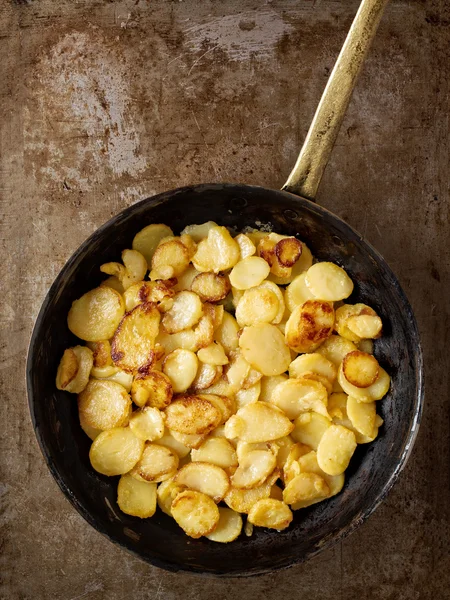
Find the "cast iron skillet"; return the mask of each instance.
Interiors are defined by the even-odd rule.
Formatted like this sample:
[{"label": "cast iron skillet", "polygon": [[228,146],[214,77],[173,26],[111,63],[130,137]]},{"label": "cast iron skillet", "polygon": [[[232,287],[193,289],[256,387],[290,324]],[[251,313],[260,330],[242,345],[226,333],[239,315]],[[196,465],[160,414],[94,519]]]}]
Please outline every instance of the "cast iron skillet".
[{"label": "cast iron skillet", "polygon": [[[330,80],[296,167],[285,188],[290,191],[275,191],[253,186],[228,184],[199,185],[171,191],[143,201],[121,212],[98,230],[75,252],[52,285],[39,314],[30,343],[27,370],[28,394],[31,414],[38,441],[50,470],[63,492],[84,518],[104,535],[152,564],[174,571],[184,570],[203,574],[229,576],[249,576],[284,568],[307,559],[347,535],[368,517],[388,493],[409,456],[418,429],[422,403],[422,359],[418,332],[411,308],[396,278],[381,256],[351,228],[336,216],[305,198],[289,193],[301,191],[303,196],[314,196],[358,72],[387,0],[364,0]],[[177,233],[187,224],[203,222],[209,219],[234,229],[270,223],[275,231],[297,236],[306,242],[318,259],[336,262],[345,268],[355,283],[355,290],[348,302],[366,302],[381,315],[384,325],[384,336],[375,344],[375,354],[392,378],[391,390],[377,408],[385,422],[378,439],[372,444],[359,446],[346,474],[346,483],[342,492],[330,500],[297,512],[291,528],[281,533],[256,528],[252,537],[242,536],[230,545],[217,544],[204,538],[197,540],[189,539],[172,519],[158,510],[154,518],[143,520],[120,513],[116,503],[117,478],[104,477],[93,470],[88,457],[90,441],[79,426],[76,401],[73,396],[55,388],[56,369],[64,349],[79,342],[67,329],[66,318],[72,302],[101,281],[99,265],[117,259],[122,249],[129,247],[135,234],[148,223],[168,223]]]}]

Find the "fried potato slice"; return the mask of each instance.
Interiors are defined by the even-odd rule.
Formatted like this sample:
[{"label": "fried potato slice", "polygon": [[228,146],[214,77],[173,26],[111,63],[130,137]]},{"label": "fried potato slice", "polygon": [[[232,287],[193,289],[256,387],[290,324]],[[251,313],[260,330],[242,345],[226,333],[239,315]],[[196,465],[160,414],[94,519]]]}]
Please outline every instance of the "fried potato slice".
[{"label": "fried potato slice", "polygon": [[223,499],[227,492],[230,486],[230,482],[228,476],[224,470],[217,465],[205,462],[194,461],[185,465],[179,470],[174,479],[175,482],[188,488],[204,494],[212,498],[217,503]]},{"label": "fried potato slice", "polygon": [[344,269],[333,263],[329,262],[320,262],[311,266],[306,273],[305,282],[307,286],[315,297],[322,300],[331,301],[340,301],[350,296],[353,290],[353,282],[347,274]]},{"label": "fried potato slice", "polygon": [[219,424],[220,425],[224,423],[229,419],[232,414],[235,414],[236,410],[236,403],[233,397],[221,394],[213,394],[209,393],[207,394],[198,394],[197,396],[206,400],[210,402],[217,407],[221,414],[221,420]]},{"label": "fried potato slice", "polygon": [[119,293],[122,294],[124,293],[124,288],[121,282],[118,278],[114,276],[110,276],[105,280],[100,283],[100,287],[109,287],[113,289]]},{"label": "fried potato slice", "polygon": [[272,233],[258,242],[257,252],[258,256],[264,259],[268,264],[270,268],[270,273],[281,280],[289,278],[292,273],[292,268],[290,267],[283,266],[279,261],[275,251],[277,242],[285,238],[285,236],[281,236],[277,234]]},{"label": "fried potato slice", "polygon": [[287,268],[290,272],[288,276],[282,276],[280,277],[275,275],[271,272],[268,279],[279,285],[287,285],[291,283],[301,274],[307,271],[310,267],[312,265],[313,259],[311,252],[304,242],[302,242],[302,253],[300,257],[291,269]]},{"label": "fried potato slice", "polygon": [[190,260],[189,251],[179,238],[173,238],[169,240],[161,242],[157,247],[153,255],[151,263],[152,271],[159,273],[163,273],[162,269],[166,267],[170,267],[174,270],[168,277],[164,277],[164,279],[169,279],[172,277],[178,277],[186,270],[189,265]]},{"label": "fried potato slice", "polygon": [[327,498],[330,494],[329,487],[323,477],[315,473],[300,473],[287,484],[283,492],[284,503],[292,505],[304,504],[305,506]]},{"label": "fried potato slice", "polygon": [[390,387],[390,377],[384,369],[380,365],[377,379],[369,386],[365,388],[360,388],[351,384],[345,376],[342,364],[338,371],[338,380],[345,393],[356,398],[359,402],[367,402],[369,403],[373,401],[382,399],[387,393]]},{"label": "fried potato slice", "polygon": [[326,473],[330,475],[340,475],[345,471],[356,448],[356,443],[355,434],[348,429],[340,425],[332,424],[324,433],[319,443],[317,450],[317,459],[319,467]]},{"label": "fried potato slice", "polygon": [[[301,473],[315,473],[321,476],[327,484],[329,488],[329,498],[339,493],[343,487],[345,479],[343,474],[332,476],[325,473],[319,466],[317,460],[317,452],[312,451],[299,457],[298,461]],[[306,506],[310,504],[303,504],[303,506],[293,505],[293,511]]]},{"label": "fried potato slice", "polygon": [[173,232],[167,225],[161,224],[152,224],[147,226],[137,233],[133,240],[132,245],[133,250],[136,250],[144,256],[148,265],[151,265],[154,252],[162,239],[168,237],[173,237]]},{"label": "fried potato slice", "polygon": [[300,414],[294,422],[295,427],[292,432],[291,435],[294,441],[307,445],[313,450],[317,450],[319,444],[322,437],[325,432],[331,425],[330,420],[322,415],[312,412]]},{"label": "fried potato slice", "polygon": [[185,486],[180,485],[175,482],[173,477],[160,483],[157,488],[157,502],[160,509],[167,515],[172,517],[171,507],[174,500],[178,494],[186,490]]},{"label": "fried potato slice", "polygon": [[251,369],[250,365],[244,357],[240,350],[230,353],[230,361],[228,369],[226,371],[226,376],[228,381],[232,387],[234,393],[239,390],[242,389],[244,382],[249,374]]},{"label": "fried potato slice", "polygon": [[355,315],[348,318],[346,322],[346,325],[348,329],[362,339],[375,339],[380,337],[382,329],[382,322],[380,316],[368,315]]},{"label": "fried potato slice", "polygon": [[331,384],[336,378],[337,374],[337,370],[336,366],[322,355],[318,353],[312,353],[308,354],[304,354],[297,357],[289,366],[289,377],[300,377],[308,372],[313,372],[326,377]]},{"label": "fried potato slice", "polygon": [[194,292],[205,302],[218,302],[226,297],[231,289],[230,282],[228,276],[220,273],[206,272],[198,274],[193,280],[191,284],[190,289]]},{"label": "fried potato slice", "polygon": [[198,369],[194,381],[192,382],[191,389],[195,392],[200,392],[207,389],[212,386],[221,378],[223,371],[223,367],[219,366],[215,366],[210,364],[204,363],[199,363]]},{"label": "fried potato slice", "polygon": [[233,439],[237,437],[246,442],[264,442],[278,439],[287,435],[293,430],[294,426],[281,410],[270,404],[261,402],[255,402],[245,406],[229,419],[225,425],[225,434],[228,439]]},{"label": "fried potato slice", "polygon": [[117,383],[111,381],[101,380],[91,380],[83,391],[78,395],[78,404],[80,423],[101,430],[105,430],[123,426],[128,423],[129,413],[131,406],[131,400],[125,389]]},{"label": "fried potato slice", "polygon": [[272,291],[278,299],[278,307],[279,305],[278,313],[272,321],[273,324],[279,324],[283,319],[286,310],[283,293],[279,286],[272,282],[266,280],[261,283],[259,287],[265,289]]},{"label": "fried potato slice", "polygon": [[159,281],[141,281],[130,286],[124,293],[125,302],[127,311],[130,311],[138,305],[147,302],[155,303],[162,312],[165,312],[161,309],[167,308],[168,303],[175,294],[174,289],[168,286],[169,282]]},{"label": "fried potato slice", "polygon": [[111,350],[111,346],[109,340],[104,340],[96,342],[89,342],[85,345],[92,351],[93,355],[93,366],[97,368],[107,367],[112,365]]},{"label": "fried potato slice", "polygon": [[270,402],[283,411],[290,420],[294,420],[302,413],[312,411],[329,418],[327,410],[328,396],[327,390],[322,384],[317,381],[301,378],[292,378],[280,383],[273,391]]},{"label": "fried potato slice", "polygon": [[173,396],[173,389],[172,384],[168,376],[158,371],[150,371],[148,374],[139,376],[133,381],[131,389],[131,396],[133,401],[137,406],[142,407],[147,405],[161,410],[170,404]]},{"label": "fried potato slice", "polygon": [[196,539],[212,533],[218,525],[220,517],[219,510],[213,500],[206,495],[196,491],[188,490],[178,494],[172,504],[171,511],[175,520],[188,536]]},{"label": "fried potato slice", "polygon": [[236,488],[250,489],[261,485],[274,470],[276,466],[276,458],[272,452],[265,450],[253,450],[240,455],[238,467],[231,479],[232,486]]},{"label": "fried potato slice", "polygon": [[248,404],[257,402],[259,398],[261,391],[261,385],[259,381],[252,386],[248,388],[242,388],[236,392],[235,397],[237,409],[240,409]]},{"label": "fried potato slice", "polygon": [[218,437],[210,437],[203,442],[198,449],[193,449],[191,452],[191,458],[193,462],[204,462],[219,466],[223,469],[227,469],[231,467],[238,467],[238,461],[236,451],[232,444],[227,439]]},{"label": "fried potato slice", "polygon": [[219,521],[214,531],[206,536],[211,541],[223,543],[228,543],[234,541],[241,533],[243,524],[241,515],[231,509],[223,507],[219,507],[219,512],[220,514]]},{"label": "fried potato slice", "polygon": [[371,355],[358,350],[347,354],[344,358],[342,365],[343,372],[346,379],[353,385],[359,388],[367,388],[375,382],[379,373],[379,365],[377,360]]},{"label": "fried potato slice", "polygon": [[176,452],[166,446],[159,445],[154,443],[146,442],[142,455],[140,459],[130,472],[131,475],[138,480],[143,480],[156,483],[164,481],[174,476],[178,467],[179,462],[179,458]]},{"label": "fried potato slice", "polygon": [[275,442],[277,449],[276,459],[277,463],[277,467],[281,470],[283,469],[288,459],[289,455],[291,449],[294,444],[294,442],[290,435],[277,439]]},{"label": "fried potato slice", "polygon": [[225,227],[216,226],[209,229],[207,238],[199,242],[197,251],[192,260],[193,265],[198,271],[203,272],[211,271],[217,273],[230,269],[240,260],[240,250],[238,245]]},{"label": "fried potato slice", "polygon": [[93,441],[96,439],[101,432],[101,430],[93,428],[86,424],[82,425],[80,422],[80,425],[83,430],[89,438]]},{"label": "fried potato slice", "polygon": [[256,247],[252,240],[246,235],[241,233],[234,238],[239,247],[240,251],[240,256],[241,260],[254,255],[256,252]]},{"label": "fried potato slice", "polygon": [[112,343],[112,357],[114,364],[123,370],[129,373],[135,373],[142,368],[146,369],[153,363],[154,356],[152,351],[155,345],[155,340],[158,334],[160,318],[160,314],[156,307],[153,303],[143,303],[124,315],[114,335]]},{"label": "fried potato slice", "polygon": [[164,349],[167,354],[177,349],[181,349],[188,350],[196,353],[199,349],[207,346],[213,342],[214,330],[213,321],[209,315],[204,314],[200,319],[199,323],[193,329],[185,330],[175,334],[169,335],[170,334],[160,332],[157,341]]},{"label": "fried potato slice", "polygon": [[368,354],[369,354],[373,355],[374,351],[374,342],[370,339],[361,339],[357,344],[357,349]]},{"label": "fried potato slice", "polygon": [[248,513],[248,521],[256,526],[269,528],[281,531],[287,528],[293,520],[293,516],[292,512],[285,502],[272,498],[265,498],[256,502]]},{"label": "fried potato slice", "polygon": [[193,328],[199,321],[203,314],[203,306],[199,297],[196,293],[189,291],[181,291],[174,297],[174,301],[171,309],[166,312],[163,317],[162,322],[166,332],[170,334]]},{"label": "fried potato slice", "polygon": [[167,427],[172,431],[190,435],[206,435],[221,423],[222,417],[221,411],[208,398],[191,395],[185,395],[178,398],[165,409]]},{"label": "fried potato slice", "polygon": [[287,380],[288,376],[284,373],[279,375],[273,376],[263,376],[261,380],[261,389],[260,393],[259,400],[265,402],[270,402],[271,400],[272,394],[277,385]]},{"label": "fried potato slice", "polygon": [[138,481],[129,474],[121,475],[119,482],[117,493],[118,493],[117,500],[118,505],[121,511],[127,514],[141,518],[148,518],[153,516],[156,510],[157,486],[153,483]]},{"label": "fried potato slice", "polygon": [[177,282],[172,289],[176,292],[186,290],[190,290],[192,283],[195,278],[199,273],[194,267],[190,264],[187,268],[181,275],[177,276]]},{"label": "fried potato slice", "polygon": [[232,286],[238,290],[248,290],[253,287],[259,286],[267,277],[269,275],[270,269],[269,265],[263,258],[255,256],[250,256],[239,261],[233,268],[230,274],[230,282]]},{"label": "fried potato slice", "polygon": [[239,327],[234,317],[226,311],[223,315],[223,319],[221,325],[214,331],[214,340],[221,344],[226,354],[228,355],[237,349],[239,344],[238,337]]},{"label": "fried potato slice", "polygon": [[280,265],[284,267],[293,267],[300,257],[302,253],[302,243],[294,237],[287,237],[277,242],[274,249],[275,254]]},{"label": "fried potato slice", "polygon": [[337,367],[339,367],[346,355],[351,352],[357,350],[356,346],[349,340],[337,335],[332,335],[327,339],[323,343],[316,351],[323,356]]},{"label": "fried potato slice", "polygon": [[122,283],[125,290],[134,284],[144,279],[148,269],[147,262],[144,256],[136,250],[132,249],[125,249],[122,253],[121,257],[126,271],[122,280]]},{"label": "fried potato slice", "polygon": [[[371,333],[373,328],[375,328],[374,332],[379,332],[373,337],[379,337],[382,327],[382,323],[375,311],[370,307],[361,303],[353,305],[345,304],[336,310],[336,317],[335,328],[338,334],[347,339],[353,342],[359,342],[361,337],[357,332],[360,325],[365,333]],[[357,330],[354,331],[348,327],[349,320]],[[368,331],[364,331],[364,327],[369,327]],[[351,321],[355,316],[359,318]],[[366,316],[371,318],[366,321]]]},{"label": "fried potato slice", "polygon": [[318,382],[323,385],[326,389],[328,394],[332,393],[333,389],[333,384],[324,376],[317,373],[310,371],[302,373],[301,378],[305,380],[312,380]]},{"label": "fried potato slice", "polygon": [[125,306],[121,294],[109,287],[98,287],[88,292],[78,299],[73,302],[67,318],[68,327],[72,333],[81,339],[94,342],[109,339],[112,337],[119,324],[125,312]]},{"label": "fried potato slice", "polygon": [[279,302],[277,294],[272,290],[262,286],[256,286],[246,291],[238,302],[236,310],[236,319],[240,327],[250,326],[260,323],[270,323],[277,319],[279,311]]},{"label": "fried potato slice", "polygon": [[256,502],[264,498],[269,498],[272,486],[278,478],[280,474],[278,470],[275,470],[263,484],[257,487],[248,490],[235,488],[231,486],[224,498],[225,503],[233,510],[240,513],[248,513]]},{"label": "fried potato slice", "polygon": [[208,434],[186,434],[175,431],[170,431],[169,429],[171,435],[175,440],[183,445],[188,447],[192,449],[198,449],[205,440]]},{"label": "fried potato slice", "polygon": [[286,345],[282,334],[276,326],[265,323],[249,327],[245,327],[239,339],[239,346],[244,357],[249,363],[253,367],[264,375],[269,376],[278,375],[286,371],[291,361],[291,357],[289,349]]},{"label": "fried potato slice", "polygon": [[209,221],[202,224],[196,224],[190,225],[185,227],[181,233],[183,235],[189,235],[197,244],[204,239],[208,237],[210,229],[219,227],[214,221]]},{"label": "fried potato slice", "polygon": [[228,364],[229,362],[228,358],[225,353],[223,346],[218,342],[213,342],[213,343],[204,348],[200,349],[197,354],[200,361],[207,364],[217,366],[222,366]]},{"label": "fried potato slice", "polygon": [[[132,374],[126,372],[117,368],[116,368],[115,372],[107,377],[101,377],[100,379],[104,381],[111,381],[119,384],[125,389],[127,393],[130,393],[133,380]],[[91,375],[94,376],[94,370],[95,369],[91,370]]]},{"label": "fried potato slice", "polygon": [[92,467],[99,473],[109,476],[121,475],[129,472],[140,459],[144,448],[144,441],[136,437],[129,427],[118,427],[101,432],[95,439],[92,444],[90,449],[89,456]]},{"label": "fried potato slice", "polygon": [[285,293],[285,302],[290,312],[293,312],[296,307],[300,306],[308,300],[315,299],[315,297],[311,291],[307,286],[305,281],[306,277],[306,273],[304,272],[297,276],[288,286]]},{"label": "fried potato slice", "polygon": [[176,349],[165,357],[163,364],[163,373],[168,376],[171,382],[173,390],[176,393],[184,392],[191,386],[196,376],[199,364],[198,359],[195,353],[191,351],[182,349]]},{"label": "fried potato slice", "polygon": [[353,428],[365,436],[369,437],[371,436],[375,426],[376,416],[376,407],[375,402],[365,403],[360,402],[355,398],[351,396],[348,396],[346,408],[347,410],[347,414],[352,424]]},{"label": "fried potato slice", "polygon": [[[360,403],[353,397],[353,401],[361,405],[361,411],[358,406],[352,407],[353,411],[353,417],[359,428],[363,429],[367,433],[363,433],[356,428],[349,416],[347,411],[348,397],[345,393],[333,393],[329,399],[329,412],[333,419],[333,423],[337,425],[341,425],[354,432],[357,444],[362,444],[369,443],[377,437],[378,433],[378,429],[384,421],[378,415],[374,414],[373,428],[369,431],[368,426],[371,422],[374,403]],[[364,405],[369,407],[366,413],[364,409]]]},{"label": "fried potato slice", "polygon": [[295,308],[291,314],[287,322],[285,336],[287,345],[298,353],[313,352],[332,334],[334,322],[334,311],[332,303],[318,300],[308,300],[303,304]]},{"label": "fried potato slice", "polygon": [[164,429],[165,427],[162,413],[157,408],[147,406],[133,412],[130,418],[129,425],[135,436],[146,441],[155,441],[160,439],[164,434]]},{"label": "fried potato slice", "polygon": [[214,332],[219,328],[223,321],[224,313],[224,305],[217,305],[206,302],[203,305],[204,314],[210,318],[212,322]]},{"label": "fried potato slice", "polygon": [[90,374],[93,364],[93,354],[90,349],[82,346],[76,346],[72,348],[66,349],[58,367],[56,378],[56,385],[57,389],[73,393],[79,393],[83,391],[88,384]]},{"label": "fried potato slice", "polygon": [[283,467],[283,480],[286,486],[291,481],[297,476],[299,475],[301,471],[299,463],[299,459],[303,456],[311,452],[311,448],[307,445],[300,443],[296,443],[291,445]]},{"label": "fried potato slice", "polygon": [[174,437],[170,431],[166,428],[162,437],[158,440],[158,444],[167,447],[172,450],[177,454],[180,459],[184,458],[190,453],[191,449],[190,447],[185,445]]}]

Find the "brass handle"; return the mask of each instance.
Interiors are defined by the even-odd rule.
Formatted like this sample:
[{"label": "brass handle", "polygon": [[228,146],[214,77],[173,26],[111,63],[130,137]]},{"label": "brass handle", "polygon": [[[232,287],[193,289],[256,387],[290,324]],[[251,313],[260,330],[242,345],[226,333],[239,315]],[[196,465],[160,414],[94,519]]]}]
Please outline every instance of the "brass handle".
[{"label": "brass handle", "polygon": [[361,4],[346,39],[329,79],[294,168],[282,189],[307,198],[314,200],[322,177],[339,131],[361,68],[372,41],[375,35],[384,10],[389,0],[362,0]]}]

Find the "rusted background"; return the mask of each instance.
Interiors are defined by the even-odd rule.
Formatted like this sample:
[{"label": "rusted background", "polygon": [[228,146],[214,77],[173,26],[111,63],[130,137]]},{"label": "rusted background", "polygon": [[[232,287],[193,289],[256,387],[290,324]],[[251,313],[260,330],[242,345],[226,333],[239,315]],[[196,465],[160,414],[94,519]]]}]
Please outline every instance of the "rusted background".
[{"label": "rusted background", "polygon": [[398,0],[390,4],[361,79],[319,194],[319,202],[347,220],[381,251],[398,275],[417,313],[427,364],[427,401],[421,432],[409,464],[387,501],[356,534],[302,567],[249,581],[204,581],[194,576],[169,574],[146,565],[118,549],[89,527],[67,503],[48,473],[32,432],[25,393],[24,366],[31,328],[47,289],[66,259],[89,234],[116,212],[141,198],[163,190],[201,181],[233,181],[280,187],[293,164],[332,65],[359,2],[354,0],[192,1],[0,0],[0,191],[2,304],[0,309],[1,449],[2,556],[0,597],[7,599],[200,599],[215,598],[347,600],[450,598],[450,497],[449,370],[447,344],[449,336],[449,124],[450,10],[446,1]]}]

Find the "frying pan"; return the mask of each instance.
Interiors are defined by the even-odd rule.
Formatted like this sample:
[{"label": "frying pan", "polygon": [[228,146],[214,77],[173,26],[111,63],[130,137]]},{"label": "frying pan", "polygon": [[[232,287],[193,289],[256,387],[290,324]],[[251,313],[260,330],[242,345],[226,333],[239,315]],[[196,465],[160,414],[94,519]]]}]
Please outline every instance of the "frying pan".
[{"label": "frying pan", "polygon": [[[121,212],[89,237],[69,260],[51,287],[39,313],[31,339],[27,367],[27,381],[30,410],[37,438],[51,473],[68,499],[87,521],[110,539],[152,564],[174,571],[185,571],[220,576],[249,576],[284,568],[307,559],[350,533],[374,511],[395,482],[411,451],[419,425],[423,398],[422,357],[418,332],[412,309],[395,276],[383,259],[360,235],[335,215],[316,205],[313,201],[362,64],[388,0],[363,0],[328,83],[296,165],[282,191],[232,184],[204,184],[173,190],[142,201]],[[391,390],[377,408],[385,422],[377,441],[358,447],[346,475],[346,483],[341,493],[329,500],[297,512],[290,528],[280,533],[257,527],[249,539],[243,535],[230,545],[221,545],[203,538],[196,540],[188,538],[172,519],[158,510],[153,518],[142,520],[121,513],[116,504],[117,478],[104,477],[93,470],[88,457],[90,441],[79,426],[76,400],[70,395],[55,388],[56,369],[64,349],[76,344],[78,340],[68,331],[66,317],[72,302],[100,282],[99,265],[117,259],[122,249],[129,247],[135,234],[147,224],[163,222],[180,232],[187,224],[204,222],[210,219],[233,229],[268,224],[276,231],[304,239],[318,259],[332,261],[344,267],[356,285],[349,302],[365,302],[374,308],[384,321],[384,336],[375,343],[375,355],[392,377]]]}]

